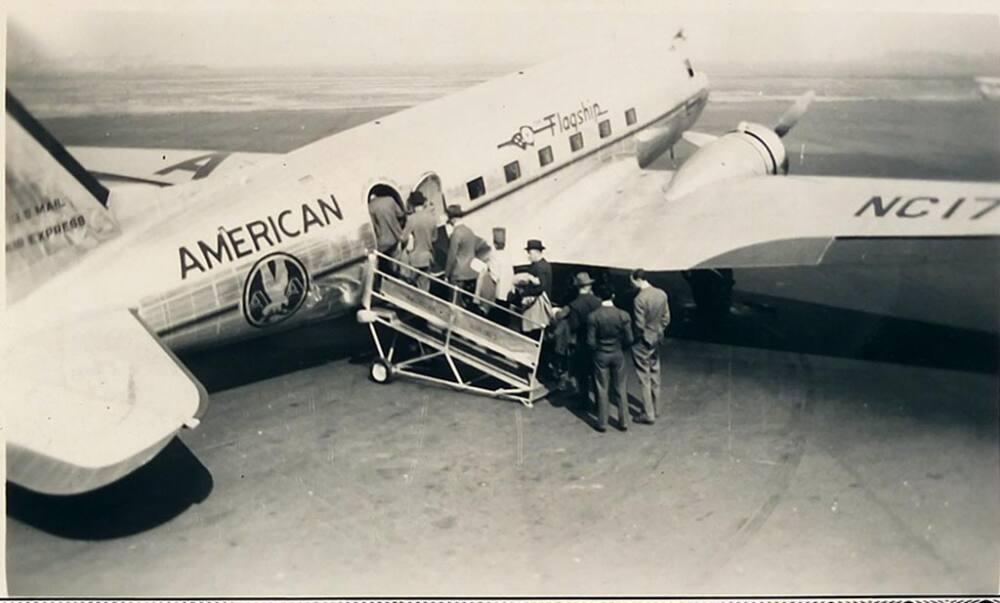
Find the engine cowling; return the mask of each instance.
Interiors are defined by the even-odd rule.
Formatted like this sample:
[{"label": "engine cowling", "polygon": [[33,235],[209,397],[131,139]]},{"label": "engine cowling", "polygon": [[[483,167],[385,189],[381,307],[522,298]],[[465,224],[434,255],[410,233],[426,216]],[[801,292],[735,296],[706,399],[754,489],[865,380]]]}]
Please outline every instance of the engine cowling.
[{"label": "engine cowling", "polygon": [[784,145],[776,132],[770,128],[759,123],[743,122],[736,129],[702,146],[676,173],[666,191],[666,199],[670,201],[683,197],[708,184],[732,178],[749,176],[786,174],[788,170]]}]

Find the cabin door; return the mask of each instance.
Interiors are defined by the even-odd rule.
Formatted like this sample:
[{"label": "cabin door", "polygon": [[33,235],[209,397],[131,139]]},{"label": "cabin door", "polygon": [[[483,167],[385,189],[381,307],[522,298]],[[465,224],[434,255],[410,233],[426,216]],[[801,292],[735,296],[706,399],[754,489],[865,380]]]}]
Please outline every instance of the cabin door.
[{"label": "cabin door", "polygon": [[[422,193],[427,200],[428,209],[424,211],[432,211],[438,224],[443,225],[446,220],[445,212],[446,201],[441,182],[438,176],[432,172],[422,176],[413,190]],[[439,269],[443,269],[447,255],[448,245],[447,236],[443,228],[439,228],[438,236],[434,245],[434,265]]]},{"label": "cabin door", "polygon": [[428,173],[421,178],[414,190],[422,193],[427,200],[430,209],[441,222],[445,214],[446,203],[440,179],[435,173]]}]

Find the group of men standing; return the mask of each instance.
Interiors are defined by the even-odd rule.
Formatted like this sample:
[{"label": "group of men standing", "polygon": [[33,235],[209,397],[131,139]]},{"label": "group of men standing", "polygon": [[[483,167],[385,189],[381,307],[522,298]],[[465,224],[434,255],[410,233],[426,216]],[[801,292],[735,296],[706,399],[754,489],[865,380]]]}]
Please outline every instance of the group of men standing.
[{"label": "group of men standing", "polygon": [[579,294],[557,314],[557,319],[565,320],[570,334],[575,335],[576,343],[572,356],[573,371],[578,391],[588,402],[591,384],[596,398],[598,414],[598,430],[603,432],[607,430],[611,400],[618,406],[620,428],[627,431],[629,423],[625,353],[630,350],[642,393],[643,411],[636,421],[647,424],[655,423],[659,405],[660,379],[659,348],[670,320],[668,300],[665,291],[650,285],[642,268],[631,272],[630,282],[638,291],[634,299],[632,316],[614,304],[614,291],[606,284],[594,289],[595,283],[587,272],[578,273],[574,279]]},{"label": "group of men standing", "polygon": [[[597,403],[599,432],[607,429],[611,401],[618,406],[620,428],[627,431],[629,423],[625,353],[629,350],[642,391],[643,411],[635,421],[652,425],[656,420],[660,388],[659,348],[671,318],[666,292],[651,285],[642,269],[633,270],[629,279],[636,292],[631,316],[614,304],[614,291],[606,284],[597,285],[587,272],[578,272],[573,281],[578,295],[563,308],[556,309],[541,322],[524,320],[524,329],[533,335],[546,326],[554,337],[543,348],[541,370],[551,370],[556,379],[571,375],[577,391],[589,402],[591,388]],[[423,194],[415,190],[407,200],[412,212],[408,217],[398,201],[387,195],[373,195],[368,202],[379,252],[415,269],[409,277],[416,287],[426,291],[432,287],[427,273],[441,271],[445,280],[465,292],[462,304],[471,309],[480,298],[505,308],[513,306],[522,311],[549,305],[553,294],[552,268],[543,256],[545,247],[540,240],[528,240],[525,250],[531,263],[517,278],[504,254],[505,230],[493,229],[493,248],[461,221],[461,207],[446,207],[447,222],[441,225]],[[484,303],[479,309],[502,323],[508,318],[492,312],[493,307]]]}]

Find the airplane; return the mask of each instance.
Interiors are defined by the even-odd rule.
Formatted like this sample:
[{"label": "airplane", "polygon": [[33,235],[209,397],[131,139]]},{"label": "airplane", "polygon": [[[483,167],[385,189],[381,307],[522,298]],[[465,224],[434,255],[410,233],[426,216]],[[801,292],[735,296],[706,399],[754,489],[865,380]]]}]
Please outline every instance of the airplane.
[{"label": "airplane", "polygon": [[[677,37],[595,47],[369,122],[282,155],[139,151],[79,149],[83,164],[51,135],[8,90],[6,97],[6,241],[7,311],[4,316],[3,365],[6,371],[8,480],[41,493],[68,495],[95,489],[123,477],[153,458],[180,430],[197,426],[207,407],[207,393],[174,353],[255,337],[356,311],[360,304],[368,252],[375,244],[366,204],[371,194],[388,194],[400,202],[412,191],[421,191],[439,215],[447,205],[459,205],[466,223],[479,233],[504,226],[512,250],[534,237],[545,240],[551,262],[622,269],[641,266],[650,271],[822,265],[858,260],[851,243],[871,239],[993,241],[1000,236],[1000,184],[791,175],[782,138],[806,112],[811,96],[802,97],[773,126],[745,122],[720,137],[690,132],[709,99],[708,77],[696,68]],[[647,168],[685,136],[699,149],[674,172]],[[881,255],[870,262],[906,262],[910,256]]]}]

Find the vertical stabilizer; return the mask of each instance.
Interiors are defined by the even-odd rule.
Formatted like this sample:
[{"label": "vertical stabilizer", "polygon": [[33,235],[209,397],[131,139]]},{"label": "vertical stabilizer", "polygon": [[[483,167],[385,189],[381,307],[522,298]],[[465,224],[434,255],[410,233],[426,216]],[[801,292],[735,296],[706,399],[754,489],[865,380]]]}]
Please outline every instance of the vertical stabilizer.
[{"label": "vertical stabilizer", "polygon": [[5,193],[7,302],[12,303],[73,263],[88,251],[120,232],[117,223],[106,207],[110,192],[81,166],[55,138],[7,91],[6,96],[6,168]]}]

